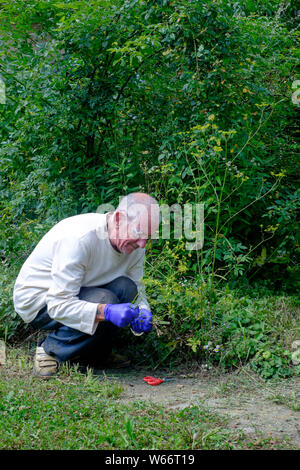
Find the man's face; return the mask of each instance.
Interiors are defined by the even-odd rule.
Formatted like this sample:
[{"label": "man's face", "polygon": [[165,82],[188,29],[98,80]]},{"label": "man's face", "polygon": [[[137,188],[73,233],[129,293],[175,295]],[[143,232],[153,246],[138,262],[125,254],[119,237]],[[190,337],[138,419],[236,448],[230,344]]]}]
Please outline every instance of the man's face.
[{"label": "man's face", "polygon": [[120,223],[119,231],[117,227],[116,234],[118,235],[114,241],[115,243],[115,248],[122,253],[127,254],[132,253],[135,249],[140,248],[145,248],[146,244],[148,240],[148,228],[144,231],[142,230],[141,223],[132,223],[126,224],[126,221],[122,227]]},{"label": "man's face", "polygon": [[114,248],[121,253],[128,254],[132,253],[135,249],[140,248],[145,248],[147,242],[151,235],[157,228],[153,226],[153,223],[151,223],[151,219],[147,215],[134,222],[127,222],[126,218],[116,214],[113,224],[113,230],[111,234],[110,240]]},{"label": "man's face", "polygon": [[117,238],[115,241],[116,248],[122,253],[124,253],[128,255],[138,248],[145,248],[146,244],[148,240],[148,235],[142,235],[137,227],[133,227],[128,225],[125,230],[125,234],[120,236],[123,238]]}]

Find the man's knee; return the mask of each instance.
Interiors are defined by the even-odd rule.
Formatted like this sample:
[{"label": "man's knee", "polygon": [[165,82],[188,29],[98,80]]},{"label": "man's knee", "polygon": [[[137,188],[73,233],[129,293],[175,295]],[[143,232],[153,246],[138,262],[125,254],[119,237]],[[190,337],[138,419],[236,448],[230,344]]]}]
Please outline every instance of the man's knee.
[{"label": "man's knee", "polygon": [[79,299],[84,300],[90,302],[101,304],[116,304],[120,302],[119,299],[116,294],[115,294],[111,291],[107,289],[94,287],[82,287],[80,290],[79,295]]},{"label": "man's knee", "polygon": [[115,282],[121,287],[127,290],[132,290],[130,289],[137,291],[137,287],[134,281],[131,279],[125,276],[121,276],[117,278],[116,277]]},{"label": "man's knee", "polygon": [[124,295],[128,298],[128,302],[132,302],[137,295],[138,293],[137,287],[134,281],[129,278],[125,276],[121,276],[117,278],[114,281],[118,287],[118,288],[122,293],[124,297]]}]

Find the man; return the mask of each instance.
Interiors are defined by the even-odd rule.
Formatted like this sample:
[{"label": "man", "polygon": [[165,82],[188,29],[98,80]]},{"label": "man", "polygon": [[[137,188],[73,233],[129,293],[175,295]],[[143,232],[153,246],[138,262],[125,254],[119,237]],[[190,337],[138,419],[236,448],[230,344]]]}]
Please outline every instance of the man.
[{"label": "man", "polygon": [[35,357],[34,372],[36,376],[46,378],[55,375],[59,364],[66,361],[81,359],[94,363],[107,361],[112,349],[112,338],[117,332],[118,328],[130,326],[134,333],[141,334],[152,330],[152,315],[142,285],[144,256],[147,240],[159,227],[159,206],[152,197],[144,193],[133,193],[124,197],[115,211],[107,214],[89,213],[66,218],[54,226],[41,240],[23,265],[15,283],[13,298],[16,312],[28,323],[38,330],[52,330],[45,340],[37,346]]}]

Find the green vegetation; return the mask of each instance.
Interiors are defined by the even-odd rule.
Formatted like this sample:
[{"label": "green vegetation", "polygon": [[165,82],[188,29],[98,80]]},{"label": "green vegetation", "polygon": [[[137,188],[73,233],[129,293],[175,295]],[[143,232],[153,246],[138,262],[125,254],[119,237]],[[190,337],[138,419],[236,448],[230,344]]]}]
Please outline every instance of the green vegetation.
[{"label": "green vegetation", "polygon": [[88,371],[87,375],[82,375],[76,367],[64,367],[56,378],[46,381],[34,379],[31,373],[32,363],[30,355],[16,349],[9,351],[9,361],[6,366],[0,368],[0,395],[1,429],[0,445],[1,449],[65,450],[96,449],[112,450],[117,449],[139,450],[144,449],[168,450],[193,449],[283,449],[295,448],[284,439],[277,440],[257,432],[251,439],[238,430],[230,428],[224,418],[202,406],[191,406],[181,410],[168,410],[164,407],[147,401],[129,401],[125,404],[118,401],[122,396],[122,387],[103,378],[95,377]]},{"label": "green vegetation", "polygon": [[163,363],[170,364],[177,363],[179,358],[188,362],[201,356],[208,365],[217,365],[225,369],[240,367],[248,362],[254,370],[267,379],[273,377],[287,377],[300,372],[300,367],[291,364],[291,343],[299,336],[299,305],[297,297],[272,295],[263,288],[225,289],[215,290],[215,298],[212,302],[207,293],[190,282],[184,284],[177,281],[175,274],[163,282],[153,278],[147,290],[151,293],[153,306],[156,313],[155,331],[143,338],[137,338],[132,346],[132,360],[138,360],[141,364],[150,362],[153,367]]},{"label": "green vegetation", "polygon": [[287,394],[274,394],[269,396],[270,400],[277,404],[281,404],[288,407],[292,410],[296,411],[300,411],[300,400],[298,396],[298,399],[295,392]]},{"label": "green vegetation", "polygon": [[165,364],[177,360],[196,359],[230,368],[247,363],[264,378],[285,377],[299,372],[299,367],[291,364],[291,344],[299,335],[299,311],[295,293],[300,284],[297,280],[297,256],[299,252],[299,227],[296,216],[299,208],[299,191],[296,178],[298,168],[296,130],[297,103],[292,102],[298,57],[296,19],[296,2],[266,1],[131,0],[57,1],[53,0],[0,1],[0,77],[5,84],[6,100],[0,101],[0,212],[0,250],[1,260],[0,337],[16,343],[24,326],[12,306],[13,285],[20,267],[41,237],[57,221],[72,215],[94,211],[103,203],[117,204],[119,196],[137,190],[151,193],[162,205],[204,203],[205,225],[204,246],[199,250],[187,250],[183,239],[159,240],[148,245],[145,281],[155,320],[155,332],[138,339],[123,333],[129,351],[138,351],[137,360]]}]

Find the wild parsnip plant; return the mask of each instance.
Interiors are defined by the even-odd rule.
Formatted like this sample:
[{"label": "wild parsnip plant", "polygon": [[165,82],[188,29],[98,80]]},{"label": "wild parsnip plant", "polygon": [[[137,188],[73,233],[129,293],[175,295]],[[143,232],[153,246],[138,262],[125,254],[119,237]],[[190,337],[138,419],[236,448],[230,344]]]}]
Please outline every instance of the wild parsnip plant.
[{"label": "wild parsnip plant", "polygon": [[159,257],[155,259],[155,263],[148,262],[146,285],[154,315],[154,331],[141,340],[137,338],[132,345],[132,357],[142,363],[150,362],[153,367],[163,364],[171,366],[175,363],[194,361],[203,362],[211,366],[216,364],[229,370],[249,363],[250,367],[266,379],[274,377],[286,377],[299,374],[299,366],[291,364],[291,345],[299,336],[299,303],[296,297],[272,293],[263,285],[253,287],[243,281],[238,288],[228,285],[215,288],[213,293],[200,275],[193,278],[186,277],[183,271],[187,270],[188,257],[182,256],[182,247],[180,243],[171,249],[167,242]]}]

